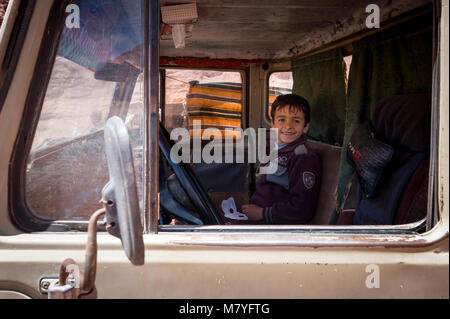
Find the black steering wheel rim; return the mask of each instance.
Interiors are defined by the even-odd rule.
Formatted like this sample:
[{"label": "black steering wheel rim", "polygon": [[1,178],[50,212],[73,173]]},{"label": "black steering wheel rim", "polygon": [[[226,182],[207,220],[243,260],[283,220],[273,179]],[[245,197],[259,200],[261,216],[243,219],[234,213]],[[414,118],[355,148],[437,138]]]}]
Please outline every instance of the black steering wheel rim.
[{"label": "black steering wheel rim", "polygon": [[202,221],[206,225],[222,225],[223,223],[212,202],[208,195],[204,190],[202,186],[189,165],[185,163],[178,163],[173,162],[170,156],[170,151],[173,144],[169,137],[169,134],[163,125],[160,122],[160,131],[159,146],[162,154],[178,179],[182,187],[191,201]]}]

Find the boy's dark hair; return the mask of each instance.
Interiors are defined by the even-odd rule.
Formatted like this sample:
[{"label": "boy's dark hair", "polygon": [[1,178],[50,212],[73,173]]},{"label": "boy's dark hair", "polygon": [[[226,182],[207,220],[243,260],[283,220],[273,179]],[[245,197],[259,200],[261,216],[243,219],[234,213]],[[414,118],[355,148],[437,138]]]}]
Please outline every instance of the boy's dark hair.
[{"label": "boy's dark hair", "polygon": [[311,110],[310,106],[307,100],[300,96],[296,94],[289,94],[285,95],[281,95],[276,98],[271,107],[271,115],[272,121],[274,121],[275,115],[276,110],[282,108],[289,105],[291,109],[302,111],[305,117],[305,124],[310,123],[311,118],[310,114]]}]

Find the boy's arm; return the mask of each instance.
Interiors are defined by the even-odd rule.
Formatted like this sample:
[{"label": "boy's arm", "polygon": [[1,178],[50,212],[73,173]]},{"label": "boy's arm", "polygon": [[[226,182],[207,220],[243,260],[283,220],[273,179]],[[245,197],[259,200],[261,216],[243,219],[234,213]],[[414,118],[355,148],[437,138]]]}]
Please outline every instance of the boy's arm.
[{"label": "boy's arm", "polygon": [[321,172],[321,167],[320,162],[316,156],[303,156],[296,159],[289,168],[289,186],[290,200],[286,202],[278,202],[271,206],[263,208],[263,215],[264,219],[267,224],[305,224],[312,220],[314,216],[320,190]]}]

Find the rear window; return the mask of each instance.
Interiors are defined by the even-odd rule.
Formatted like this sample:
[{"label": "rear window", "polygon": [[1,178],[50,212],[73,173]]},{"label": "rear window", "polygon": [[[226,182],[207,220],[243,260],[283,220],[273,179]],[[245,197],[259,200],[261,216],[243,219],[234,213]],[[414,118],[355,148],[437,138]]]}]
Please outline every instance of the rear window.
[{"label": "rear window", "polygon": [[202,130],[213,127],[220,129],[223,133],[228,128],[234,129],[242,127],[242,77],[240,72],[194,70],[166,69],[166,82],[164,120],[165,126],[169,133],[176,128],[185,128],[191,131],[196,120],[202,122]]},{"label": "rear window", "polygon": [[267,113],[270,120],[271,118],[271,106],[278,96],[292,93],[294,82],[292,72],[288,71],[289,72],[275,72],[270,75],[269,80],[269,92],[268,97],[269,99]]}]

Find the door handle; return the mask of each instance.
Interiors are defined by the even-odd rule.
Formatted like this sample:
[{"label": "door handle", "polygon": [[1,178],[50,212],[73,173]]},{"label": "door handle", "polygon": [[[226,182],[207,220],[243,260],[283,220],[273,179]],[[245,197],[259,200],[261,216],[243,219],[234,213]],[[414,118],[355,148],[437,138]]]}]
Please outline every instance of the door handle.
[{"label": "door handle", "polygon": [[[57,282],[53,281],[49,283],[48,292],[48,299],[77,299],[89,294],[95,289],[95,283],[97,264],[97,226],[99,218],[105,215],[105,209],[103,208],[95,212],[91,217],[89,221],[88,232],[88,239],[86,247],[85,262],[84,272],[81,272],[77,263],[71,258],[66,259],[60,266],[59,278]],[[74,280],[75,281],[69,283],[68,279],[71,274]]]}]

